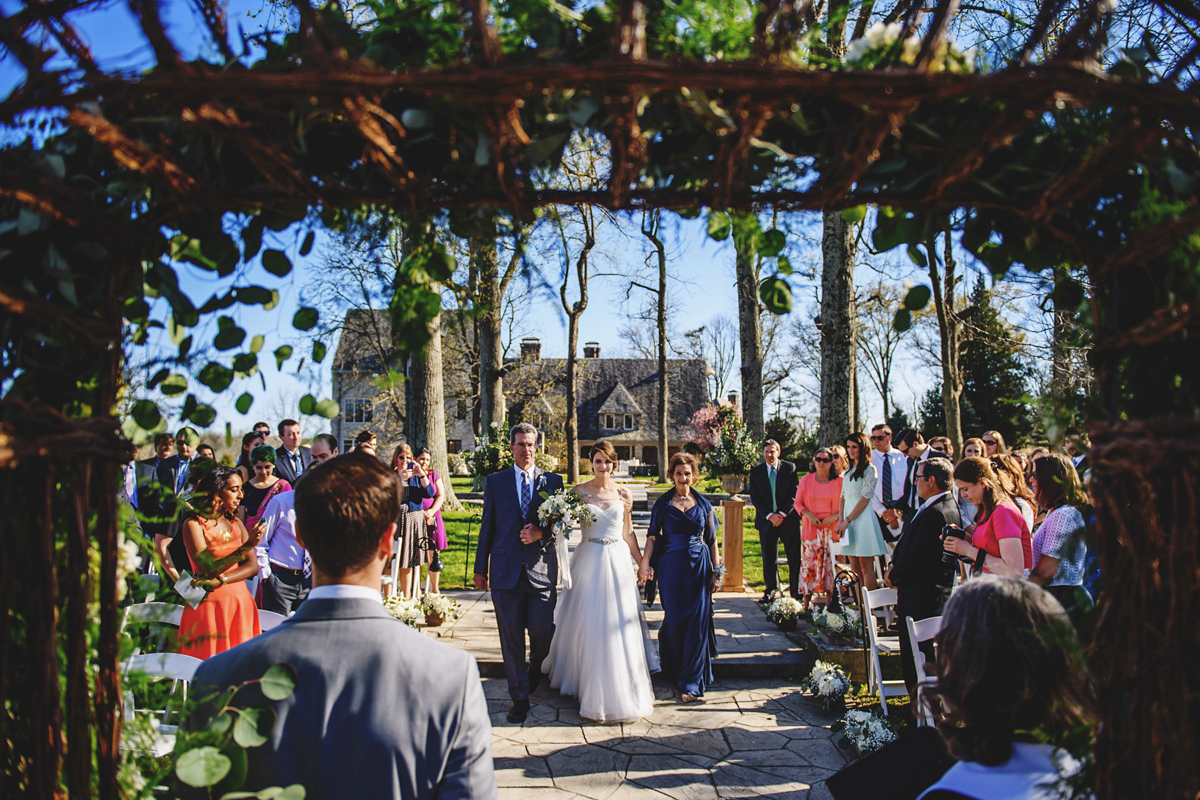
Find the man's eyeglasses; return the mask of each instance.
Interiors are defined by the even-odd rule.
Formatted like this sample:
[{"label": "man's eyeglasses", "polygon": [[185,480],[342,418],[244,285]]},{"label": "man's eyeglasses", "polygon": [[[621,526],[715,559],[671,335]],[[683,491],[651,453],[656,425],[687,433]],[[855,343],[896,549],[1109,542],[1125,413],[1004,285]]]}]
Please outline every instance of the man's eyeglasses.
[{"label": "man's eyeglasses", "polygon": [[818,457],[813,460],[818,463],[831,463],[832,459],[825,457]]},{"label": "man's eyeglasses", "polygon": [[940,447],[935,447],[931,446],[931,449],[937,452],[941,453],[945,453],[948,451],[944,448]]},{"label": "man's eyeglasses", "polygon": [[889,437],[885,434],[877,435],[872,434],[870,438],[877,441],[885,439]]}]

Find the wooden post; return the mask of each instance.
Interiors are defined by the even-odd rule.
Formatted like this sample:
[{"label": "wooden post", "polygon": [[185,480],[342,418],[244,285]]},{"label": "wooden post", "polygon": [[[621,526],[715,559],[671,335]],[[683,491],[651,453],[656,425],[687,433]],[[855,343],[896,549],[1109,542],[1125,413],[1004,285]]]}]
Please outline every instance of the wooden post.
[{"label": "wooden post", "polygon": [[723,529],[721,555],[727,571],[720,591],[745,593],[746,589],[744,584],[743,565],[743,511],[746,504],[740,500],[725,500],[721,502],[723,521]]}]

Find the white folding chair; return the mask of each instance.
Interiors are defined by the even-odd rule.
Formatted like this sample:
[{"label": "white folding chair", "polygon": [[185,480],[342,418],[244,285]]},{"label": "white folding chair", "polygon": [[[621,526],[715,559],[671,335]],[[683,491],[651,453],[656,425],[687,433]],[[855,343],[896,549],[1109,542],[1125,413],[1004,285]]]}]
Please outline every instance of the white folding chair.
[{"label": "white folding chair", "polygon": [[278,613],[263,609],[259,609],[258,612],[261,631],[265,632],[274,628],[287,619],[287,617]]},{"label": "white folding chair", "polygon": [[876,618],[890,619],[894,617],[894,607],[897,600],[896,589],[883,589],[869,590],[863,587],[863,604],[861,617],[869,640],[870,658],[868,665],[868,684],[874,691],[878,691],[884,716],[887,716],[887,697],[906,696],[907,691],[903,680],[883,680],[879,656],[881,652],[887,654],[898,654],[900,650],[899,640],[890,638],[881,639],[877,631]]},{"label": "white folding chair", "polygon": [[166,643],[168,634],[167,627],[178,629],[182,618],[183,606],[161,602],[145,602],[130,605],[126,609],[122,621],[122,630],[132,620],[148,623],[152,626],[160,626],[159,635],[154,646],[156,651],[162,651]]},{"label": "white folding chair", "polygon": [[[188,687],[202,661],[195,657],[173,653],[134,654],[125,664],[125,672],[142,672],[152,679],[172,680],[171,695],[179,692],[182,701],[186,703]],[[127,692],[125,698],[125,715],[127,719],[139,714],[149,717],[153,722],[153,737],[151,741],[135,741],[122,737],[122,745],[159,759],[173,751],[178,728],[177,724],[169,724],[169,707],[160,710],[152,709],[136,709],[132,693]]]},{"label": "white folding chair", "polygon": [[919,644],[933,639],[941,631],[943,616],[938,616],[916,621],[910,616],[906,616],[905,623],[912,646],[912,655],[917,678],[916,704],[917,702],[916,715],[918,724],[931,727],[935,725],[932,707],[928,699],[923,696],[923,689],[936,685],[936,678],[926,675],[926,659],[924,654],[919,648]]}]

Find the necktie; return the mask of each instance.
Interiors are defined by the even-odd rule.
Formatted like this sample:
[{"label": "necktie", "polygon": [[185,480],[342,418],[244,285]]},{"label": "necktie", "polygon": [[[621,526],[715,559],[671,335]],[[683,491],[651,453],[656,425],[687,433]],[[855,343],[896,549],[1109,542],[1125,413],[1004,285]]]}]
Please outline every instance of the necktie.
[{"label": "necktie", "polygon": [[776,485],[776,468],[769,466],[768,469],[769,480],[771,499],[771,513],[777,513]]},{"label": "necktie", "polygon": [[300,457],[299,450],[291,454],[293,465],[293,471],[296,476],[299,476],[302,471],[301,459]]},{"label": "necktie", "polygon": [[178,474],[177,481],[176,493],[181,493],[185,485],[190,464],[190,460],[188,461],[181,461]]},{"label": "necktie", "polygon": [[126,497],[132,504],[136,505],[136,485],[133,464],[125,465],[124,472],[124,482]]},{"label": "necktie", "polygon": [[883,458],[882,475],[882,500],[886,508],[891,508],[893,503],[892,488],[892,474],[891,461],[889,455],[885,453]]},{"label": "necktie", "polygon": [[521,513],[523,518],[527,515],[529,506],[531,502],[531,486],[528,473],[523,471],[522,478],[523,476],[520,502],[521,506]]}]

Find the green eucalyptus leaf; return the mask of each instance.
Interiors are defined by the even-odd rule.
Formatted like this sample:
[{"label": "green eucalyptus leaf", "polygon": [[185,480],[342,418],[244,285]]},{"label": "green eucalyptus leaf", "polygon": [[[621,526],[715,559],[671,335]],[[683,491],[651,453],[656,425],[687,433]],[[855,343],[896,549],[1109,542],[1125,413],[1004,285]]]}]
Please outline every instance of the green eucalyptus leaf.
[{"label": "green eucalyptus leaf", "polygon": [[793,298],[791,289],[786,280],[777,276],[771,276],[762,281],[759,288],[759,295],[766,309],[772,313],[777,314],[789,313],[793,307]]},{"label": "green eucalyptus leaf", "polygon": [[299,400],[298,407],[301,414],[308,415],[315,414],[316,400],[311,394],[306,394]]},{"label": "green eucalyptus leaf", "polygon": [[841,210],[841,216],[845,222],[852,225],[861,222],[865,219],[867,212],[866,206],[862,205]]},{"label": "green eucalyptus leaf", "polygon": [[188,382],[186,376],[178,373],[174,373],[164,380],[161,387],[161,391],[164,395],[172,397],[177,396],[187,390]]},{"label": "green eucalyptus leaf", "polygon": [[899,332],[904,332],[910,329],[912,323],[911,312],[906,308],[900,308],[895,314],[893,321],[893,329]]},{"label": "green eucalyptus leaf", "polygon": [[784,255],[780,255],[777,260],[777,274],[784,276],[790,275],[794,273],[794,269],[789,259]]},{"label": "green eucalyptus leaf", "polygon": [[922,268],[927,267],[928,263],[925,255],[917,245],[913,244],[909,244],[906,249],[908,257],[913,263]]},{"label": "green eucalyptus leaf", "polygon": [[170,370],[166,368],[162,368],[156,372],[149,381],[146,387],[151,390],[155,389],[159,384],[169,376]]},{"label": "green eucalyptus leaf", "polygon": [[710,238],[717,241],[722,241],[728,238],[732,231],[732,225],[729,215],[723,212],[710,212],[707,227],[707,233]]},{"label": "green eucalyptus leaf", "polygon": [[198,406],[198,401],[194,394],[189,393],[185,400],[180,413],[181,418],[186,419],[190,418],[190,416]]},{"label": "green eucalyptus leaf", "polygon": [[294,667],[286,662],[281,662],[270,667],[262,677],[260,687],[264,696],[273,701],[283,700],[290,696],[295,689],[297,677]]},{"label": "green eucalyptus leaf", "polygon": [[762,233],[759,239],[758,248],[758,253],[764,257],[773,257],[779,255],[786,245],[786,237],[784,233],[777,229],[772,229]]},{"label": "green eucalyptus leaf", "polygon": [[243,260],[248,261],[255,257],[261,249],[263,237],[264,227],[262,220],[256,217],[250,221],[242,232],[243,248]]},{"label": "green eucalyptus leaf", "polygon": [[325,344],[319,341],[313,343],[311,356],[313,361],[317,363],[321,363],[326,355],[327,349]]},{"label": "green eucalyptus leaf", "polygon": [[250,352],[256,354],[260,352],[265,342],[263,335],[259,334],[253,337],[249,346]]},{"label": "green eucalyptus leaf", "polygon": [[179,344],[178,358],[182,361],[187,358],[193,343],[193,337],[189,335],[182,340]]},{"label": "green eucalyptus leaf", "polygon": [[258,358],[256,354],[252,353],[240,353],[233,358],[232,365],[233,370],[237,373],[248,376],[254,373],[258,366]]},{"label": "green eucalyptus leaf", "polygon": [[287,345],[282,345],[273,352],[277,362],[277,369],[282,369],[283,364],[291,357],[293,350],[291,346]]},{"label": "green eucalyptus leaf", "polygon": [[230,771],[212,790],[214,794],[223,797],[226,792],[243,786],[248,770],[248,762],[247,751],[235,743],[230,743],[220,750],[230,761]]},{"label": "green eucalyptus leaf", "polygon": [[237,288],[233,292],[236,298],[237,302],[247,305],[266,305],[277,299],[274,290],[259,286],[247,286]]},{"label": "green eucalyptus leaf", "polygon": [[300,784],[292,784],[284,788],[280,793],[275,796],[272,800],[304,800],[306,796],[306,790],[304,786]]},{"label": "green eucalyptus leaf", "polygon": [[131,415],[135,422],[144,430],[153,430],[160,422],[162,418],[160,412],[155,403],[149,400],[139,400],[133,406],[131,410]]},{"label": "green eucalyptus leaf", "polygon": [[917,285],[909,289],[904,299],[904,307],[910,311],[917,311],[925,308],[931,297],[931,291],[929,287],[922,285]]},{"label": "green eucalyptus leaf", "polygon": [[199,372],[197,376],[199,381],[213,391],[219,393],[225,390],[231,383],[234,377],[233,370],[215,362],[208,362]]},{"label": "green eucalyptus leaf", "polygon": [[339,414],[340,410],[337,402],[331,399],[326,399],[317,403],[314,409],[316,414],[327,419],[331,419],[335,417]]},{"label": "green eucalyptus leaf", "polygon": [[699,217],[701,213],[701,209],[697,207],[693,208],[685,208],[677,209],[675,212],[678,216],[684,219],[695,219]]},{"label": "green eucalyptus leaf", "polygon": [[262,265],[268,272],[278,277],[284,277],[291,271],[292,266],[290,261],[282,251],[275,249],[268,249],[263,252],[262,259]]},{"label": "green eucalyptus leaf", "polygon": [[214,747],[206,746],[184,752],[178,759],[175,766],[175,774],[185,784],[198,788],[212,786],[216,784],[229,773],[232,765],[231,759]]},{"label": "green eucalyptus leaf", "polygon": [[254,398],[250,393],[242,393],[235,402],[235,409],[241,414],[246,414],[252,406]]},{"label": "green eucalyptus leaf", "polygon": [[309,231],[305,237],[298,251],[300,256],[307,256],[312,250],[315,239],[315,231]]},{"label": "green eucalyptus leaf", "polygon": [[276,720],[275,712],[271,708],[265,707],[243,709],[238,715],[233,727],[233,735],[234,741],[243,748],[256,747],[267,742]]},{"label": "green eucalyptus leaf", "polygon": [[206,404],[198,404],[194,411],[187,417],[200,428],[208,428],[216,421],[216,411],[210,406]]},{"label": "green eucalyptus leaf", "polygon": [[214,347],[221,351],[226,351],[234,348],[240,346],[245,339],[247,333],[242,329],[235,326],[222,329],[213,340]]},{"label": "green eucalyptus leaf", "polygon": [[229,731],[233,721],[231,715],[223,712],[212,719],[208,724],[207,729],[212,732],[221,735]]},{"label": "green eucalyptus leaf", "polygon": [[292,325],[297,329],[303,331],[307,331],[315,327],[319,319],[319,313],[316,309],[309,307],[301,307],[294,315]]}]

